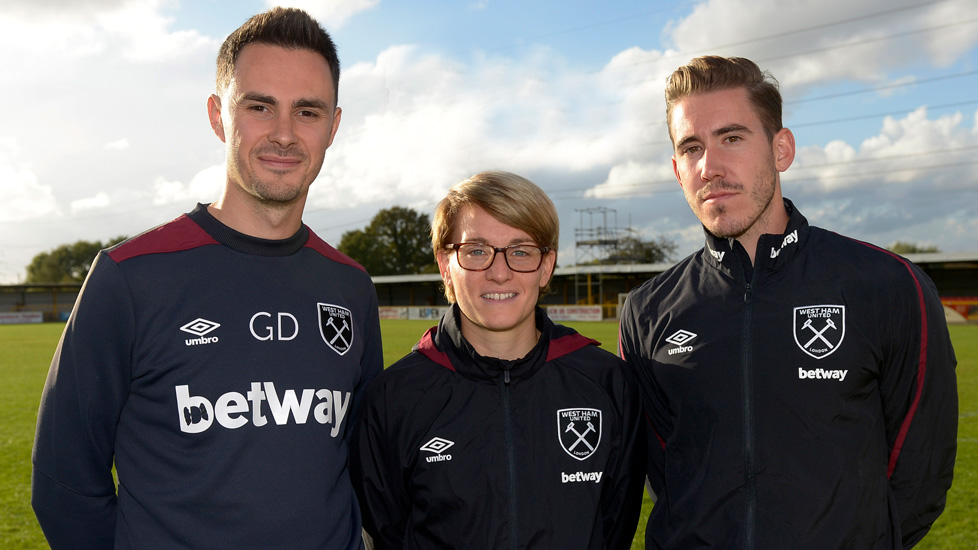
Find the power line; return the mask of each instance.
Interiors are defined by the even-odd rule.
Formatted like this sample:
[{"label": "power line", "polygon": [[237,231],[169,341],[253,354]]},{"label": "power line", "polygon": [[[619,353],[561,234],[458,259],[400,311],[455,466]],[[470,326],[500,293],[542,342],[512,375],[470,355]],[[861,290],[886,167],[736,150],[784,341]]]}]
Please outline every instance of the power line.
[{"label": "power line", "polygon": [[912,35],[919,34],[941,30],[957,26],[973,24],[978,21],[978,19],[969,19],[969,20],[953,22],[926,28],[918,29],[871,38],[861,40],[853,42],[848,42],[802,52],[771,57],[761,59],[760,63],[771,61],[804,56],[838,49],[865,45],[878,42],[885,41]]},{"label": "power line", "polygon": [[874,86],[852,91],[842,92],[786,101],[784,105],[790,105],[814,101],[839,98],[867,93],[876,92],[929,83],[971,76],[978,74],[978,70],[972,70],[963,72],[922,78],[907,82],[898,82]]},{"label": "power line", "polygon": [[[655,62],[677,58],[686,58],[694,54],[732,48],[796,35],[802,33],[814,31],[885,16],[897,13],[935,5],[949,1],[950,0],[935,0],[937,1],[924,2],[851,17],[844,18],[833,21],[766,35],[750,39],[707,47],[685,52],[681,51],[656,59]],[[646,61],[631,64],[619,65],[619,67],[635,66],[650,63]]]},{"label": "power line", "polygon": [[[814,176],[799,178],[793,177],[791,172],[786,172],[781,180],[785,183],[794,183],[812,181],[830,181],[840,179],[875,177],[924,170],[939,170],[967,166],[978,165],[978,160],[968,160],[966,161],[895,168],[866,172],[855,172],[843,174],[834,174],[830,176]],[[614,190],[598,198],[612,200],[670,192],[682,192],[675,178],[640,182],[625,185],[615,186]],[[584,199],[583,193],[592,190],[593,186],[585,188],[573,188],[554,190],[549,190],[548,194],[553,201],[561,200]],[[839,162],[798,168],[812,168],[846,164],[848,162]],[[962,189],[978,191],[978,189],[962,185]],[[886,160],[885,158],[870,159],[874,161]],[[886,158],[902,158],[903,155]],[[977,147],[968,147],[963,149],[974,149]],[[635,191],[624,191],[630,189]]]},{"label": "power line", "polygon": [[[802,123],[792,123],[787,127],[794,128],[832,124],[884,117],[885,116],[894,116],[904,114],[915,111],[916,109],[903,110],[869,114],[851,117],[835,119],[815,121]],[[931,106],[926,106],[928,110],[939,110],[968,105],[978,104],[978,100],[973,100],[947,104]]]}]

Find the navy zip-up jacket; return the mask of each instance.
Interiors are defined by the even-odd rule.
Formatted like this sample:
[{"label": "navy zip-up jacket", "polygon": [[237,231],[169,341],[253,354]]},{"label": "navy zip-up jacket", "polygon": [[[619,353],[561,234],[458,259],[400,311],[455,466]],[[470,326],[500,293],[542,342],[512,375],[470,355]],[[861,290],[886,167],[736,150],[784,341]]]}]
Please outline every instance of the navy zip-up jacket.
[{"label": "navy zip-up jacket", "polygon": [[955,364],[942,306],[933,283],[916,265],[885,250],[814,227],[785,199],[790,218],[785,234],[761,236],[753,267],[745,249],[736,241],[708,236],[706,247],[631,292],[626,300],[620,324],[620,352],[637,376],[650,429],[649,480],[658,497],[646,533],[647,548],[690,549],[702,548],[775,549],[909,548],[921,539],[944,508],[955,460],[957,417]]},{"label": "navy zip-up jacket", "polygon": [[[364,389],[383,367],[376,293],[369,277],[360,266],[325,243],[305,226],[289,239],[271,241],[243,235],[222,224],[200,204],[194,211],[98,254],[54,355],[41,400],[33,454],[32,505],[49,544],[56,550],[131,548],[176,549],[223,548],[248,549],[356,549],[362,547],[359,513],[347,466],[350,432]],[[118,489],[112,477],[113,464],[118,475]]]}]

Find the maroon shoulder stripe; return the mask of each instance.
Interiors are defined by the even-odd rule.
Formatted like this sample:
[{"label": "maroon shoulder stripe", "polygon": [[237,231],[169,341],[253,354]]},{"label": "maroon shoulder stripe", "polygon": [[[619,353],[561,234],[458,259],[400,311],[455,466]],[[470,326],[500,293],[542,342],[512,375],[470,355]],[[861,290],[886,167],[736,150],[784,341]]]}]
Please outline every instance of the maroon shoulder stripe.
[{"label": "maroon shoulder stripe", "polygon": [[601,345],[598,341],[583,336],[577,333],[555,338],[549,343],[546,361],[550,361],[559,357],[563,356],[590,345]]},{"label": "maroon shoulder stripe", "polygon": [[436,363],[453,371],[456,371],[447,354],[437,349],[434,344],[432,336],[437,329],[436,327],[430,327],[425,333],[415,348],[421,353]]},{"label": "maroon shoulder stripe", "polygon": [[359,263],[334,248],[327,243],[309,229],[309,238],[304,246],[312,249],[318,252],[327,258],[340,263],[354,267],[362,271],[367,272]]},{"label": "maroon shoulder stripe", "polygon": [[176,252],[219,243],[186,215],[182,215],[172,221],[147,231],[112,249],[108,254],[111,259],[118,263],[134,257],[151,254]]}]

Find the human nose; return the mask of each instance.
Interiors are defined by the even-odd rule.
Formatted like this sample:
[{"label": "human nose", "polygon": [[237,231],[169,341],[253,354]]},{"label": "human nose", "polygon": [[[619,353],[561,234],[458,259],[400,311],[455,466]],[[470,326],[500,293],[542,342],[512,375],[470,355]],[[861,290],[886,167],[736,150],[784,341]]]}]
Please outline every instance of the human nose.
[{"label": "human nose", "polygon": [[281,112],[274,120],[274,125],[269,136],[269,140],[283,147],[287,147],[296,142],[296,135],[294,129],[294,121],[290,113],[286,112]]},{"label": "human nose", "polygon": [[489,279],[499,282],[509,280],[512,276],[513,273],[507,262],[505,256],[507,251],[503,250],[494,249],[494,255],[487,270],[487,275]]},{"label": "human nose", "polygon": [[711,181],[724,176],[724,165],[719,151],[704,149],[700,161],[700,170],[702,181]]}]

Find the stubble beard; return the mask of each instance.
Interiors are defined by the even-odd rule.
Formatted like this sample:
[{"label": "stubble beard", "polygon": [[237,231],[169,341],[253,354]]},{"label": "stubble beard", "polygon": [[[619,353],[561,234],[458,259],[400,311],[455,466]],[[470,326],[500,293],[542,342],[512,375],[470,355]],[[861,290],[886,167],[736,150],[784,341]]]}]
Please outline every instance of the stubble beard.
[{"label": "stubble beard", "polygon": [[[769,171],[757,177],[750,195],[750,210],[738,216],[735,210],[731,212],[728,204],[720,204],[712,207],[708,216],[701,209],[696,213],[701,222],[711,234],[719,238],[739,238],[754,230],[761,230],[770,211],[770,206],[775,194],[777,171],[772,166]],[[716,190],[726,190],[741,191],[745,187],[741,184],[720,180],[715,183],[711,183],[699,191],[704,195]]]},{"label": "stubble beard", "polygon": [[[269,153],[282,157],[297,159],[301,161],[307,160],[307,155],[297,148],[284,150],[273,147],[265,147],[252,152],[249,156],[252,163],[244,166],[240,164],[234,167],[236,178],[244,189],[264,206],[287,206],[292,204],[304,194],[308,186],[307,182],[300,181],[296,184],[260,177],[255,168],[259,163],[259,155]],[[241,158],[239,149],[235,147],[230,153],[237,159]],[[296,174],[283,172],[280,179],[283,180]]]}]

